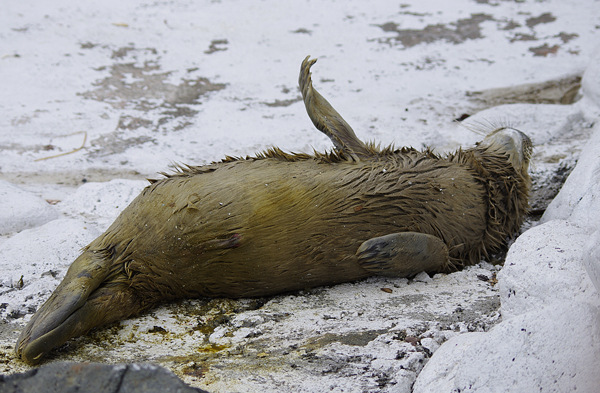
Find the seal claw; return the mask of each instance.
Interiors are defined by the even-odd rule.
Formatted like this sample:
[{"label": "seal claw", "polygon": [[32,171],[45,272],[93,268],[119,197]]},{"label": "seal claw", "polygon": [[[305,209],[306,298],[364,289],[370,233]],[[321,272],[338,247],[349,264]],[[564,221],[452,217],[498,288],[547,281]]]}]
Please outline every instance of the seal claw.
[{"label": "seal claw", "polygon": [[436,271],[443,270],[449,264],[449,253],[446,244],[439,238],[432,235],[414,232],[401,232],[373,238],[363,242],[356,252],[361,267],[370,272],[379,275],[397,277],[411,276],[422,271]]}]

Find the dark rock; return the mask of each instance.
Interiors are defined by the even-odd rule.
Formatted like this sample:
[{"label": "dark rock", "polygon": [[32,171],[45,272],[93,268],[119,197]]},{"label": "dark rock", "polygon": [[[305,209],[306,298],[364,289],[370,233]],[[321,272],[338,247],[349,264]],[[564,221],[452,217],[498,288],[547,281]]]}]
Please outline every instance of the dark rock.
[{"label": "dark rock", "polygon": [[64,362],[49,364],[24,373],[8,375],[0,375],[0,393],[33,393],[37,392],[54,393],[86,392],[103,393],[136,393],[140,392],[149,393],[197,393],[206,391],[188,386],[170,371],[152,364],[131,364],[111,365],[87,363],[69,363]]}]

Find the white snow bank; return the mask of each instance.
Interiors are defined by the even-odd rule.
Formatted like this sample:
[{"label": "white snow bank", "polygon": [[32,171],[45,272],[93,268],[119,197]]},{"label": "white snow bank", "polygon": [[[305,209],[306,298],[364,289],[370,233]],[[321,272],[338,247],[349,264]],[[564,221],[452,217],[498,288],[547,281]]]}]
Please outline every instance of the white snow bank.
[{"label": "white snow bank", "polygon": [[600,374],[596,371],[600,360],[600,313],[596,307],[582,303],[564,302],[506,320],[487,333],[473,333],[460,335],[448,341],[433,356],[416,381],[413,392],[480,392],[596,392],[600,383]]},{"label": "white snow bank", "polygon": [[600,150],[600,123],[597,123],[594,128],[592,137],[582,152],[576,167],[568,178],[559,193],[548,207],[541,221],[543,223],[558,219],[568,219],[590,232],[596,230],[600,222],[600,189],[600,160],[598,159]]},{"label": "white snow bank", "polygon": [[577,302],[588,302],[600,308],[600,297],[581,262],[583,256],[582,252],[589,238],[588,234],[579,227],[569,222],[561,220],[554,220],[542,225],[531,229],[518,238],[509,251],[504,267],[498,275],[501,300],[501,310],[503,318],[509,318],[546,307],[567,300]]},{"label": "white snow bank", "polygon": [[44,200],[6,181],[0,180],[0,200],[3,200],[0,204],[0,235],[4,235],[21,230],[38,226],[55,219],[59,216],[58,212]]}]

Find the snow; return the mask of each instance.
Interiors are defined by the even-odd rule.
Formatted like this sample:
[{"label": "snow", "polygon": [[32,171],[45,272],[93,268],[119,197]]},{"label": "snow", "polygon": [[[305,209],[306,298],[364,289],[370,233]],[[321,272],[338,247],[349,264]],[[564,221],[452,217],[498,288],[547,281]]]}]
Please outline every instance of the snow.
[{"label": "snow", "polygon": [[600,292],[600,252],[598,252],[600,247],[600,231],[596,231],[589,239],[585,249],[583,253],[583,260],[584,266],[597,291]]},{"label": "snow", "polygon": [[0,181],[0,198],[4,201],[0,206],[0,235],[7,235],[11,233],[38,226],[59,217],[58,212],[43,199],[23,190],[8,182],[4,181]]},{"label": "snow", "polygon": [[549,307],[507,319],[487,333],[470,333],[459,336],[445,343],[429,362],[415,383],[413,392],[531,392],[535,391],[550,392],[597,391],[600,381],[597,371],[600,348],[600,316],[596,307],[583,303],[558,302]]},{"label": "snow", "polygon": [[551,203],[543,217],[541,222],[547,222],[559,219],[569,219],[577,223],[578,226],[591,230],[597,229],[600,221],[600,213],[597,209],[599,203],[600,193],[600,163],[598,159],[598,146],[600,146],[600,125],[597,124],[594,128],[594,132],[585,149],[583,150],[576,167],[567,180],[561,191]]},{"label": "snow", "polygon": [[[331,148],[330,140],[312,128],[296,87],[300,61],[309,54],[320,59],[312,69],[314,84],[364,140],[449,151],[478,142],[490,124],[508,124],[528,134],[535,145],[531,172],[534,184],[533,208],[546,211],[539,222],[530,221],[508,251],[503,267],[484,262],[449,275],[421,273],[412,279],[377,278],[264,299],[190,300],[164,305],[144,315],[95,331],[60,348],[48,361],[152,362],[171,369],[188,383],[212,391],[386,391],[407,392],[598,391],[600,355],[600,158],[600,49],[597,45],[600,22],[597,1],[415,1],[366,3],[357,1],[203,1],[127,2],[112,0],[86,4],[70,0],[5,2],[0,8],[0,107],[5,115],[0,120],[0,348],[3,374],[30,369],[16,358],[12,349],[21,329],[58,284],[80,249],[102,233],[144,186],[172,163],[204,164],[227,156],[244,156],[274,145],[288,151],[307,152]],[[584,75],[573,103],[556,104],[566,93],[559,82]],[[556,198],[551,191],[568,176]],[[473,115],[461,124],[453,121],[465,114]],[[543,91],[534,87],[550,82]]]},{"label": "snow", "polygon": [[[589,234],[584,231],[577,225],[563,220],[553,220],[547,223],[531,229],[525,233],[514,243],[509,252],[503,270],[498,274],[502,314],[505,319],[553,305],[567,299],[574,301],[591,303],[595,306],[600,306],[598,295],[581,261],[583,256],[582,252],[589,239]],[[552,241],[540,242],[540,239],[548,239]]]}]

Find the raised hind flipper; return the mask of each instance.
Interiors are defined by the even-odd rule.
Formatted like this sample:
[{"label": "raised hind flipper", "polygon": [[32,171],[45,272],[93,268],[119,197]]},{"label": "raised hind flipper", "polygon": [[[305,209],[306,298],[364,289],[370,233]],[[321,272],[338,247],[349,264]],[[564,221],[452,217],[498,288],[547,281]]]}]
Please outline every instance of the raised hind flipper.
[{"label": "raised hind flipper", "polygon": [[316,62],[316,58],[311,60],[309,55],[302,62],[299,79],[299,84],[307,112],[309,116],[316,128],[328,136],[338,150],[350,156],[357,161],[372,156],[372,154],[365,144],[359,140],[350,126],[335,109],[331,106],[327,100],[323,97],[313,88],[312,83],[310,69],[312,65]]},{"label": "raised hind flipper", "polygon": [[438,237],[426,234],[414,232],[403,232],[372,238],[362,243],[356,254],[359,259],[359,263],[362,268],[377,275],[397,277],[406,277],[414,275],[422,271],[442,271],[448,264],[449,259],[448,249],[444,242]]},{"label": "raised hind flipper", "polygon": [[90,251],[85,251],[70,267],[65,278],[50,297],[36,313],[22,332],[16,346],[16,352],[19,357],[29,364],[36,364],[53,348],[60,345],[69,339],[83,334],[94,327],[122,319],[131,316],[134,306],[138,300],[133,291],[127,288],[126,284],[109,286],[102,285],[110,273],[110,261],[102,258]]}]

